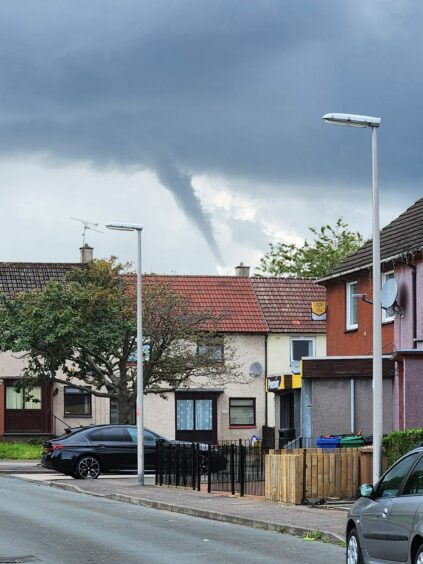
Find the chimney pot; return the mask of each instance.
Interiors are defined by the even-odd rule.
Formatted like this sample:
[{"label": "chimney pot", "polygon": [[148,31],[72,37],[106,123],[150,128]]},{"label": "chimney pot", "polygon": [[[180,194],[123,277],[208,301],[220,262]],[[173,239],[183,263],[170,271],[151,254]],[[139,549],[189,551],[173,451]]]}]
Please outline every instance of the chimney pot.
[{"label": "chimney pot", "polygon": [[84,264],[85,264],[93,260],[93,247],[92,247],[87,244],[84,245],[84,246],[80,248],[80,262]]},{"label": "chimney pot", "polygon": [[249,277],[250,275],[250,267],[243,264],[241,261],[239,265],[235,267],[235,275],[238,277]]}]

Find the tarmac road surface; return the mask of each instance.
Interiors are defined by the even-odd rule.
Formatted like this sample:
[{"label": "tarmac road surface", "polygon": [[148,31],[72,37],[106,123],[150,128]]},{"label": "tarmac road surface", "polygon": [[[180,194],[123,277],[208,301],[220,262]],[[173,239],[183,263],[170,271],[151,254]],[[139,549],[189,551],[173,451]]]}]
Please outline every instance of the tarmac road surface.
[{"label": "tarmac road surface", "polygon": [[336,564],[344,561],[345,549],[335,545],[305,541],[296,537],[152,509],[61,490],[9,477],[0,477],[0,562],[39,562],[53,564],[80,564],[111,563],[116,564],[149,563],[172,564],[192,562],[199,563],[255,563]]}]

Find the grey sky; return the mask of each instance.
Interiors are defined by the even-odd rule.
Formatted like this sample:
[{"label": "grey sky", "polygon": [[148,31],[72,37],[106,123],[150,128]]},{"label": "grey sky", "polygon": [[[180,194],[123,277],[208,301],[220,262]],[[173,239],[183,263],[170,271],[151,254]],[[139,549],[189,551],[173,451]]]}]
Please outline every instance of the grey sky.
[{"label": "grey sky", "polygon": [[[420,28],[423,6],[419,0],[274,0],[239,0],[59,1],[6,1],[0,4],[0,185],[4,200],[0,216],[4,233],[14,238],[13,248],[3,236],[0,260],[75,260],[68,253],[79,244],[70,215],[100,221],[133,219],[146,222],[147,264],[157,271],[215,272],[234,266],[233,261],[256,262],[272,236],[284,236],[296,241],[306,234],[307,226],[335,221],[340,214],[355,228],[370,234],[370,132],[325,126],[320,118],[325,112],[336,111],[381,116],[380,143],[381,221],[389,221],[422,195],[423,160],[420,153],[423,125],[421,108],[423,37]],[[108,234],[90,238],[102,255],[118,254],[131,259],[131,250]],[[34,227],[30,242],[22,232],[22,225]],[[136,191],[137,175],[147,183]]]}]

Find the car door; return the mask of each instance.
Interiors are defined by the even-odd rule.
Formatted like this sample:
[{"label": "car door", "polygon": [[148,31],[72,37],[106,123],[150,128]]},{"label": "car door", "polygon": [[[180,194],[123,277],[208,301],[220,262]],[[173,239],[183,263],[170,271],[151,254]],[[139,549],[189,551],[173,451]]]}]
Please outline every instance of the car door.
[{"label": "car door", "polygon": [[407,560],[409,552],[412,530],[415,517],[417,511],[423,502],[423,459],[421,455],[416,464],[411,470],[400,495],[393,499],[387,518],[388,526],[388,540],[390,547],[390,559],[394,561],[403,562]]},{"label": "car door", "polygon": [[89,438],[94,448],[94,452],[99,458],[103,464],[103,468],[108,471],[113,470],[127,470],[129,462],[128,453],[128,436],[123,427],[114,426],[102,427],[93,431],[89,434]]},{"label": "car door", "polygon": [[392,561],[392,542],[388,542],[388,516],[390,512],[394,501],[401,491],[401,486],[415,463],[420,456],[420,453],[413,453],[402,459],[385,473],[377,486],[374,497],[367,502],[363,508],[361,515],[361,529],[363,540],[363,545],[366,549],[371,557],[387,561]]},{"label": "car door", "polygon": [[[157,436],[153,433],[146,429],[144,429],[144,469],[150,471],[155,470],[156,464],[156,444]],[[138,439],[136,427],[127,427],[131,439],[132,449],[131,461],[133,469],[137,469],[137,439]]]}]

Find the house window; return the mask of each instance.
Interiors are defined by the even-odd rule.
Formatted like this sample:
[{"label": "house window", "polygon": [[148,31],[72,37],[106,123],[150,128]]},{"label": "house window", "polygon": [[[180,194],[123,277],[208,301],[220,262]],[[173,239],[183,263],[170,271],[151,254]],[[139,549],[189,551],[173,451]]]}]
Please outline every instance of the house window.
[{"label": "house window", "polygon": [[357,281],[347,283],[346,288],[346,329],[349,330],[358,328],[358,285]]},{"label": "house window", "polygon": [[[385,323],[393,321],[395,319],[395,315],[389,315],[386,309],[382,309],[382,322]],[[382,288],[383,286],[387,280],[394,278],[394,273],[395,272],[391,271],[390,272],[386,272],[382,273]]]},{"label": "house window", "polygon": [[308,338],[296,338],[291,340],[291,370],[293,374],[300,374],[300,360],[304,357],[316,356],[314,351],[315,347],[314,339]]},{"label": "house window", "polygon": [[256,426],[255,398],[229,398],[229,424],[231,427],[244,426]]},{"label": "house window", "polygon": [[176,406],[176,425],[177,431],[196,431],[213,430],[212,405],[212,399],[177,399]]},{"label": "house window", "polygon": [[203,337],[198,341],[197,348],[197,355],[203,355],[212,362],[223,362],[224,358],[224,343],[222,335],[208,335]]},{"label": "house window", "polygon": [[64,389],[64,416],[91,416],[92,412],[92,408],[91,393],[74,387],[66,386]]},{"label": "house window", "polygon": [[21,389],[18,392],[14,386],[6,386],[6,409],[15,410],[41,410],[41,386],[34,386],[33,388]]}]

